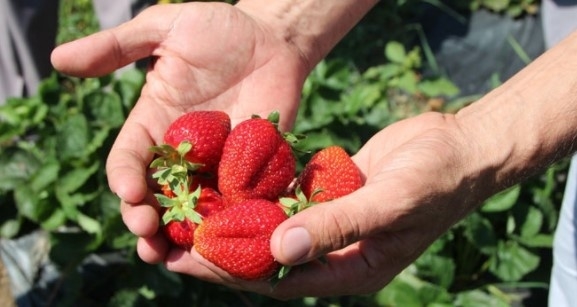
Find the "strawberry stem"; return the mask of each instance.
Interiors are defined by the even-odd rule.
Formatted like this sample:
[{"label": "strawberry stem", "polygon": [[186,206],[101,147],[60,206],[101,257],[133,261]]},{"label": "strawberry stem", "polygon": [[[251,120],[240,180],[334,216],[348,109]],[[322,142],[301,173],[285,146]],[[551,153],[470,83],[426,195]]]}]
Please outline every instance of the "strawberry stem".
[{"label": "strawberry stem", "polygon": [[296,198],[287,197],[283,197],[279,199],[280,203],[284,208],[285,212],[289,217],[295,215],[295,214],[315,205],[317,202],[312,201],[315,195],[323,191],[320,189],[315,189],[311,195],[308,199],[298,184],[295,189],[295,194]]},{"label": "strawberry stem", "polygon": [[170,197],[162,194],[155,194],[155,196],[161,206],[167,209],[161,218],[164,225],[172,221],[181,221],[188,219],[195,223],[200,224],[202,221],[202,216],[194,210],[200,197],[201,191],[200,185],[193,193],[190,193],[190,186],[192,179],[192,173],[204,165],[186,160],[186,154],[192,150],[193,146],[189,141],[182,141],[175,149],[173,146],[166,144],[151,147],[150,150],[159,156],[151,162],[150,167],[157,169],[152,176],[160,186],[167,186],[174,193],[174,197]]}]

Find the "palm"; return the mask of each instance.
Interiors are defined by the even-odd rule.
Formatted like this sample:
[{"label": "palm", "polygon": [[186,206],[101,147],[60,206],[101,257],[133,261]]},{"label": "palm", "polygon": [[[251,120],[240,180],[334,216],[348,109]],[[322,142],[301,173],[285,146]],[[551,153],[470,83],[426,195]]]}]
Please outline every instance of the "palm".
[{"label": "palm", "polygon": [[236,7],[221,3],[185,3],[187,4],[153,6],[128,23],[58,48],[53,54],[54,65],[61,71],[80,76],[95,76],[105,74],[140,58],[152,56],[154,61],[147,73],[141,96],[131,112],[117,138],[108,158],[107,171],[110,187],[123,201],[123,217],[129,229],[138,236],[146,237],[151,248],[142,252],[142,257],[150,261],[157,261],[165,257],[166,247],[162,241],[154,236],[158,227],[158,217],[147,181],[148,165],[153,157],[148,147],[162,142],[163,132],[174,119],[185,112],[197,109],[218,109],[227,112],[231,117],[233,124],[254,114],[265,116],[275,110],[281,113],[281,128],[290,128],[296,114],[302,85],[307,73],[304,63],[297,52],[261,21],[253,18]]},{"label": "palm", "polygon": [[[139,112],[129,119],[146,123],[146,127],[155,128],[150,133],[154,140],[159,141],[159,136],[169,122],[183,112],[195,109],[220,109],[226,111],[232,118],[234,123],[253,114],[266,115],[274,110],[280,111],[283,125],[287,129],[294,119],[305,72],[301,70],[302,65],[275,36],[263,32],[263,27],[241,11],[232,6],[222,4],[216,5],[200,4],[196,5],[183,6],[169,23],[171,27],[164,39],[151,53],[155,58],[154,64],[147,74],[147,82],[142,92],[141,102],[137,106]],[[159,124],[151,126],[155,122]]]}]

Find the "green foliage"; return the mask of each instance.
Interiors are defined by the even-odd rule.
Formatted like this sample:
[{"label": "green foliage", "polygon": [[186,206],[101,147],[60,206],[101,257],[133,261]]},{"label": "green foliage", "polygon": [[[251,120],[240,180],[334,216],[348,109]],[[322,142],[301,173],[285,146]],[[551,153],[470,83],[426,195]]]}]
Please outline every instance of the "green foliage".
[{"label": "green foliage", "polygon": [[0,146],[3,154],[0,158],[0,171],[5,174],[0,180],[3,211],[14,205],[16,214],[2,222],[1,237],[12,237],[27,231],[26,225],[33,223],[48,231],[76,230],[87,233],[92,240],[86,241],[86,253],[99,246],[107,238],[117,237],[107,232],[109,224],[118,220],[118,208],[108,204],[113,197],[108,190],[104,169],[105,159],[112,141],[139,93],[143,78],[142,73],[134,71],[115,80],[110,77],[83,80],[61,77],[55,74],[41,84],[38,94],[29,98],[10,98],[0,109]]},{"label": "green foliage", "polygon": [[513,17],[518,17],[524,14],[535,14],[538,10],[540,1],[536,0],[475,0],[470,2],[470,9],[475,10],[482,8],[486,8],[496,12],[503,12]]},{"label": "green foliage", "polygon": [[398,120],[430,110],[438,109],[444,100],[455,96],[459,91],[451,81],[442,76],[433,76],[423,77],[419,70],[422,66],[422,54],[419,47],[415,47],[408,51],[400,42],[392,41],[385,45],[383,64],[373,66],[362,72],[352,64],[341,59],[328,59],[318,64],[305,83],[297,122],[294,129],[296,133],[308,136],[302,142],[304,146],[313,150],[325,147],[330,144],[338,144],[346,148],[351,152],[356,152],[365,141],[382,128]]},{"label": "green foliage", "polygon": [[94,11],[92,0],[60,0],[59,19],[59,29],[57,35],[56,41],[58,44],[74,40],[95,32],[99,29],[99,23]]}]

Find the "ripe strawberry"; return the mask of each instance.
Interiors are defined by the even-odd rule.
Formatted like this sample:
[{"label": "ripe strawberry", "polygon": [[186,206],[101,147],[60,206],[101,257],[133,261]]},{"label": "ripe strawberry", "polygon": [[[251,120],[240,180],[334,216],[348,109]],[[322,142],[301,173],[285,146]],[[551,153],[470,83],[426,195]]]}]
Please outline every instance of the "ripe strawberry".
[{"label": "ripe strawberry", "polygon": [[[181,116],[170,124],[164,135],[164,142],[172,148],[176,148],[183,142],[189,142],[192,146],[186,153],[184,157],[187,161],[197,165],[196,171],[201,173],[206,172],[216,174],[224,143],[231,129],[231,124],[229,116],[225,113],[221,111],[192,111]],[[167,156],[178,159],[178,155],[165,146],[155,152],[169,159]]]},{"label": "ripe strawberry", "polygon": [[296,161],[290,144],[278,130],[272,116],[267,119],[255,117],[242,122],[233,128],[225,142],[221,159],[218,170],[218,187],[223,196],[232,204],[248,199],[264,198],[273,201],[289,186],[295,175]]},{"label": "ripe strawberry", "polygon": [[193,222],[189,219],[185,218],[184,220],[180,221],[175,220],[169,222],[161,228],[167,239],[173,244],[178,247],[187,251],[191,249],[194,244],[194,231],[196,230],[197,224]]},{"label": "ripe strawberry", "polygon": [[359,170],[348,154],[342,147],[336,146],[330,146],[319,151],[308,161],[303,170],[297,179],[296,186],[300,186],[300,188],[308,200],[312,202],[326,202],[346,195],[356,190],[362,186],[362,178]]},{"label": "ripe strawberry", "polygon": [[247,280],[262,280],[270,278],[280,268],[280,264],[276,262],[270,251],[270,238],[275,228],[288,217],[281,208],[274,203],[263,199],[249,199],[211,215],[200,224],[195,233],[195,248],[200,255],[227,272],[232,276]]},{"label": "ripe strawberry", "polygon": [[174,194],[171,190],[172,186],[178,185],[186,181],[190,182],[189,189],[194,190],[199,186],[217,188],[216,179],[218,164],[221,156],[224,143],[231,129],[230,117],[222,111],[192,111],[181,116],[171,123],[164,135],[164,144],[149,148],[158,156],[149,166],[157,170],[153,175],[165,195],[170,196]]},{"label": "ripe strawberry", "polygon": [[190,171],[197,173],[208,173],[212,176],[215,176],[222,153],[222,148],[231,128],[230,119],[226,113],[219,111],[194,111],[182,115],[169,125],[164,135],[164,144],[150,148],[158,157],[151,163],[151,167],[168,169],[175,165],[179,167],[184,167]]},{"label": "ripe strawberry", "polygon": [[162,229],[169,241],[177,246],[187,250],[193,246],[194,242],[194,232],[202,219],[224,209],[225,205],[221,195],[216,191],[210,188],[202,188],[198,187],[192,194],[187,194],[186,188],[182,190],[176,189],[174,197],[166,197],[162,195],[156,195],[165,210],[162,219],[163,224]]}]

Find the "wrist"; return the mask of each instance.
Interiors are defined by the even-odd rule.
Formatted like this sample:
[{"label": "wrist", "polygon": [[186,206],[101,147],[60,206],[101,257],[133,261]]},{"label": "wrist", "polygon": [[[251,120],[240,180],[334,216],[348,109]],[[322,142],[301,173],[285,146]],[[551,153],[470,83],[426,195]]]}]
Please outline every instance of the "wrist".
[{"label": "wrist", "polygon": [[496,191],[519,182],[536,173],[543,170],[551,164],[573,153],[577,145],[577,99],[575,95],[577,87],[577,77],[574,72],[577,62],[573,55],[577,50],[577,35],[574,35],[562,43],[544,54],[501,86],[488,94],[477,102],[461,110],[456,117],[465,131],[472,145],[476,147],[477,159],[482,163],[481,168],[491,173]]},{"label": "wrist", "polygon": [[312,70],[316,64],[322,60],[330,51],[359,21],[379,0],[341,0],[337,1],[331,0],[280,0],[276,1],[262,0],[241,0],[235,6],[270,27],[271,34],[277,36],[289,46],[304,62],[308,71]]}]

